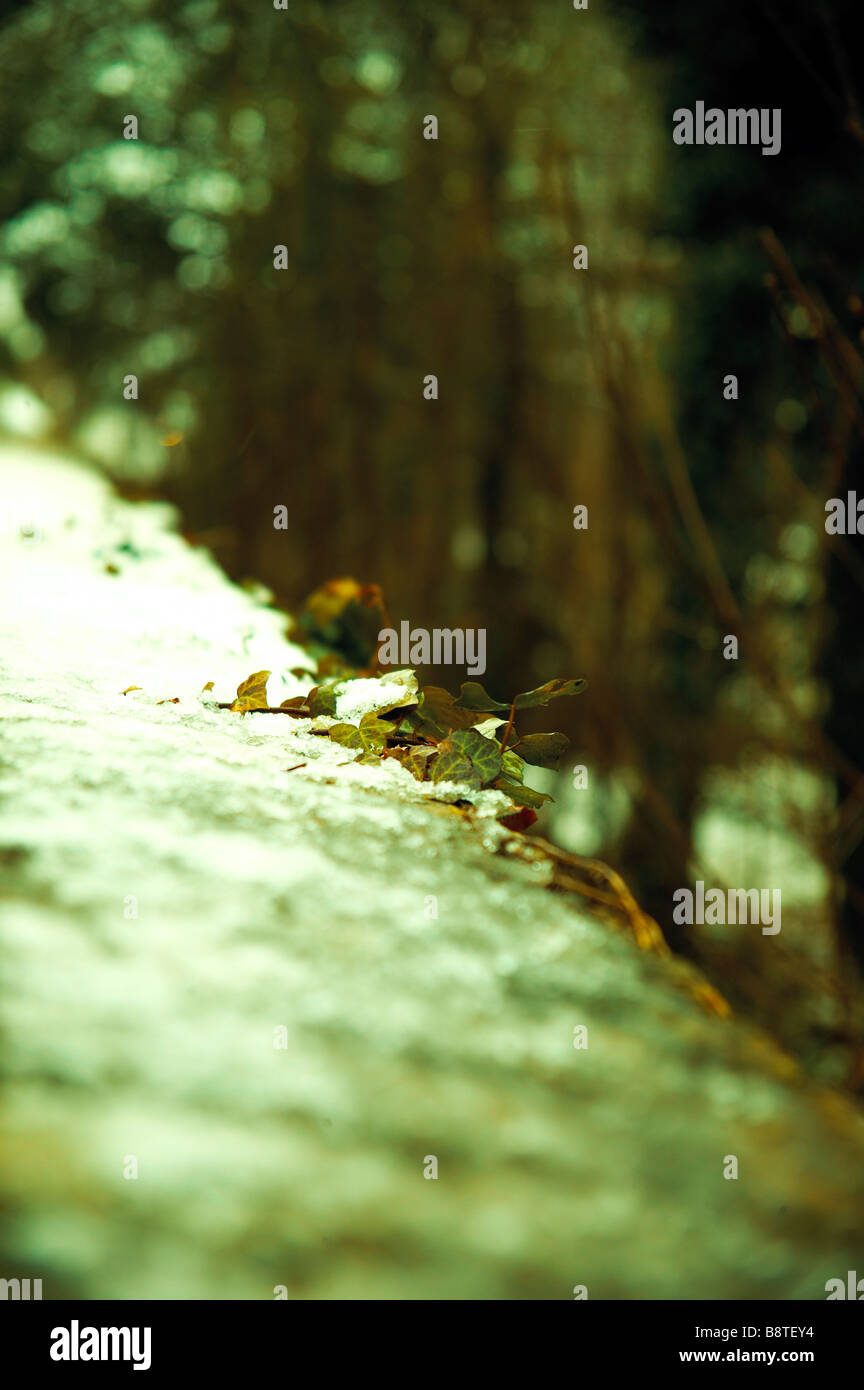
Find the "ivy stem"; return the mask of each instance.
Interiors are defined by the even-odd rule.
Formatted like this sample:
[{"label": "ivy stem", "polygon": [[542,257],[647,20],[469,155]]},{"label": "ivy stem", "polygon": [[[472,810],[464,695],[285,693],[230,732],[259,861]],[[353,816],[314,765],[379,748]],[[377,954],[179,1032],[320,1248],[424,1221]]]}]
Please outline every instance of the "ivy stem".
[{"label": "ivy stem", "polygon": [[501,744],[501,752],[503,756],[509,737],[512,731],[515,715],[515,697],[510,709],[509,718]]}]

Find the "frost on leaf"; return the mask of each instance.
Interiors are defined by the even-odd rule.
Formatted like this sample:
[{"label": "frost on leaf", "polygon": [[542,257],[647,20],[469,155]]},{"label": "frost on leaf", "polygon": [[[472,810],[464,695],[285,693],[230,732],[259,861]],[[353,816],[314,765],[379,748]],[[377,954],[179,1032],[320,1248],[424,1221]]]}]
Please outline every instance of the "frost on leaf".
[{"label": "frost on leaf", "polygon": [[415,707],[419,698],[416,674],[411,668],[386,673],[386,676],[341,680],[333,687],[335,691],[337,716],[356,721],[361,715],[369,713],[383,715],[395,710],[407,711]]}]

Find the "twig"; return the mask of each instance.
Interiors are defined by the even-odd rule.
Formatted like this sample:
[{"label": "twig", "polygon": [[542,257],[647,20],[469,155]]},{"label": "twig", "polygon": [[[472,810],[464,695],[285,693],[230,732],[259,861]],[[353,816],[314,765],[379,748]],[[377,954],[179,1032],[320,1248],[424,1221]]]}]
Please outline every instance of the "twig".
[{"label": "twig", "polygon": [[507,746],[508,739],[513,727],[515,712],[515,698],[510,709],[509,718],[501,744],[500,749],[502,756]]},{"label": "twig", "polygon": [[[258,713],[279,714],[302,718],[312,718],[311,713],[307,707],[295,708],[286,708],[281,707],[262,707],[251,710],[234,711],[245,714],[253,712]],[[217,708],[231,710],[235,702],[218,702]]]}]

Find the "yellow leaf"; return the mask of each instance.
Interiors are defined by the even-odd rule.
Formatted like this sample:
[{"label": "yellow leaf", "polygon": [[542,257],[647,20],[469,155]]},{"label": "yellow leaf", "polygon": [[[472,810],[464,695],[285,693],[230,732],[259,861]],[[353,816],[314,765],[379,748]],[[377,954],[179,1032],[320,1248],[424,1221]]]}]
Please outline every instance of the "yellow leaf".
[{"label": "yellow leaf", "polygon": [[266,687],[267,681],[271,673],[268,669],[251,674],[245,681],[241,682],[237,689],[237,697],[230,707],[234,711],[245,712],[268,707]]}]

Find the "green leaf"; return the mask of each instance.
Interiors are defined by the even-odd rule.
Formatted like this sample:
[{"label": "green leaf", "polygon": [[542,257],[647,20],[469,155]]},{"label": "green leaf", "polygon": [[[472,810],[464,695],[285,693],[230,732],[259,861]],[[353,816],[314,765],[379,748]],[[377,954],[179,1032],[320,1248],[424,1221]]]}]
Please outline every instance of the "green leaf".
[{"label": "green leaf", "polygon": [[432,769],[431,780],[437,783],[444,781],[457,782],[467,784],[471,789],[479,790],[482,784],[481,777],[469,758],[451,747],[445,742],[439,746],[439,752]]},{"label": "green leaf", "polygon": [[497,789],[506,793],[516,804],[536,809],[542,806],[545,802],[554,800],[548,794],[541,793],[522,785],[506,776],[500,776],[492,785]]},{"label": "green leaf", "polygon": [[493,699],[479,682],[469,681],[461,685],[460,694],[454,703],[458,708],[471,710],[479,712],[491,712],[509,709],[509,705]]},{"label": "green leaf", "polygon": [[587,681],[583,678],[576,679],[561,679],[553,680],[536,689],[515,696],[514,704],[516,709],[524,709],[547,705],[551,699],[566,695],[573,695],[581,692],[587,686]]},{"label": "green leaf", "polygon": [[485,737],[474,728],[452,732],[448,741],[458,753],[468,758],[481,779],[481,785],[485,785],[494,780],[502,770],[502,757],[500,747],[496,741]]},{"label": "green leaf", "polygon": [[473,728],[462,730],[454,730],[447,739],[440,744],[438,750],[439,755],[432,770],[432,781],[463,781],[476,790],[490,783],[501,772],[502,760],[500,747],[494,739],[486,738]]},{"label": "green leaf", "polygon": [[385,722],[376,712],[369,712],[364,714],[361,718],[359,727],[361,731],[377,733],[381,733],[386,737],[392,736],[394,729],[392,722]]},{"label": "green leaf", "polygon": [[503,770],[506,775],[521,784],[524,777],[524,764],[523,760],[516,752],[511,749],[506,749],[503,755]]},{"label": "green leaf", "polygon": [[386,745],[386,740],[392,733],[392,725],[380,721],[375,714],[365,714],[359,727],[346,723],[340,723],[332,726],[328,731],[331,740],[349,749],[359,749],[364,756],[357,761],[365,762],[370,760],[364,755],[373,754],[379,755]]},{"label": "green leaf", "polygon": [[237,687],[237,698],[231,703],[230,710],[244,712],[268,707],[266,687],[267,681],[271,673],[268,669],[252,674]]},{"label": "green leaf", "polygon": [[562,733],[553,732],[527,735],[519,739],[517,746],[519,755],[524,761],[536,766],[557,769],[561,758],[571,741]]}]

